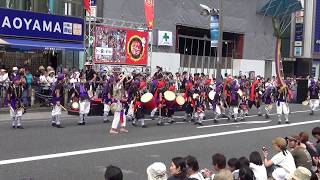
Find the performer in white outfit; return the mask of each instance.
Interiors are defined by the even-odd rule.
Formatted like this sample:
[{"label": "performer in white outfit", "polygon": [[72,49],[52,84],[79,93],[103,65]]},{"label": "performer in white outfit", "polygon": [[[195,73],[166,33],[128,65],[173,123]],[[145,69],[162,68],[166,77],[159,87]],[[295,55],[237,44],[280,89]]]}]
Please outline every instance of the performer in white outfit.
[{"label": "performer in white outfit", "polygon": [[277,98],[276,104],[277,110],[278,120],[278,124],[281,124],[281,120],[282,114],[285,118],[285,123],[288,124],[289,122],[288,115],[289,115],[288,96],[288,88],[287,86],[279,87],[278,85],[277,90],[277,94],[276,98]]},{"label": "performer in white outfit", "polygon": [[114,113],[114,117],[111,128],[109,132],[111,134],[117,134],[120,132],[127,133],[128,131],[129,130],[125,129],[126,123],[126,119],[125,110],[123,105],[127,100],[125,96],[124,90],[124,86],[123,82],[125,78],[125,76],[121,74],[118,77],[118,78],[113,87],[113,97],[116,104],[115,112]]},{"label": "performer in white outfit", "polygon": [[53,104],[52,111],[52,120],[51,124],[53,127],[62,128],[64,127],[62,126],[61,125],[61,119],[60,121],[61,115],[61,104],[60,104],[63,99],[63,94],[64,90],[63,85],[64,76],[63,74],[59,74],[57,81],[53,86],[52,97],[52,106]]},{"label": "performer in white outfit", "polygon": [[311,110],[310,115],[313,115],[315,110],[316,110],[317,107],[319,107],[319,85],[313,78],[310,83],[310,85],[308,89],[308,95],[310,110]]},{"label": "performer in white outfit", "polygon": [[80,76],[80,82],[76,87],[76,93],[79,98],[79,118],[78,125],[85,125],[85,120],[90,111],[90,99],[88,93],[89,84],[86,81],[85,76],[86,75],[82,74]]}]

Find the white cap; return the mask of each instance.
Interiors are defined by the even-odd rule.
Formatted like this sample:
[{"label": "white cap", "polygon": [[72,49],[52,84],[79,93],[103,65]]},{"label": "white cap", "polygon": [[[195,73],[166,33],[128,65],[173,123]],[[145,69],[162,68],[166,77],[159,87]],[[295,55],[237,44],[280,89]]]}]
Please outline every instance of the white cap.
[{"label": "white cap", "polygon": [[13,67],[12,70],[14,71],[18,71],[18,68],[17,67]]}]

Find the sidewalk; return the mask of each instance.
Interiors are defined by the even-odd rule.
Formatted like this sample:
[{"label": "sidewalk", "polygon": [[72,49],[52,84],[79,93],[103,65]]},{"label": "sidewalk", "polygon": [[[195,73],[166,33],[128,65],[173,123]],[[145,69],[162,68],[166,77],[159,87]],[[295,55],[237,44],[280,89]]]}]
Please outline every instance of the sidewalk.
[{"label": "sidewalk", "polygon": [[[28,110],[23,116],[23,120],[44,120],[48,119],[48,121],[51,117],[51,110],[39,109],[43,111],[40,111],[36,109],[32,110]],[[10,117],[9,112],[7,111],[1,111],[0,116],[0,122],[3,121],[7,121],[11,120]],[[68,115],[67,112],[62,112],[61,118],[65,118],[69,119],[78,118],[77,116],[72,115]]]}]

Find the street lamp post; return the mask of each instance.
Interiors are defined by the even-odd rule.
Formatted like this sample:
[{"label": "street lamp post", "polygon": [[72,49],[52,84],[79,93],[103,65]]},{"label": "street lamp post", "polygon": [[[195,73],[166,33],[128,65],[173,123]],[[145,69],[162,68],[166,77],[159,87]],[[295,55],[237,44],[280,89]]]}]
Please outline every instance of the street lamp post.
[{"label": "street lamp post", "polygon": [[217,69],[216,77],[217,79],[221,79],[222,78],[221,73],[221,68],[220,63],[222,62],[222,58],[223,38],[223,0],[219,0],[219,10],[212,8],[211,8],[206,5],[200,4],[200,5],[203,9],[203,10],[200,14],[204,16],[208,16],[217,15],[218,13],[219,17],[219,36],[217,48],[217,53],[218,59],[217,57],[217,62],[216,71]]}]

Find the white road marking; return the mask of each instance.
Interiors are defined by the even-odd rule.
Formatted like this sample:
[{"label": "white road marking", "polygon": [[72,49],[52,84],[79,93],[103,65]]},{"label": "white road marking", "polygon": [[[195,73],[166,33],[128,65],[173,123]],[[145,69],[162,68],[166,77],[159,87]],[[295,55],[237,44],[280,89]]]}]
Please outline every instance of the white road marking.
[{"label": "white road marking", "polygon": [[163,144],[176,142],[180,142],[206,138],[222,136],[236,134],[251,132],[261,131],[265,130],[296,126],[303,125],[311,124],[320,122],[320,119],[316,120],[307,121],[289,124],[268,126],[253,128],[237,130],[224,132],[214,133],[210,134],[206,134],[176,138],[172,138],[168,139],[137,143],[121,145],[115,146],[98,148],[83,150],[73,151],[61,153],[43,155],[35,156],[20,158],[13,159],[3,160],[0,161],[0,165],[16,164],[17,163],[36,161],[41,160],[58,158],[65,157],[80,155],[96,153],[101,152],[105,152],[124,149],[134,148],[147,146]]},{"label": "white road marking", "polygon": [[247,124],[262,124],[271,122],[273,120],[270,120],[266,121],[251,121],[237,122],[233,123],[221,124],[208,125],[204,126],[198,126],[197,128],[201,129],[204,128],[213,127],[228,126],[232,125]]}]

